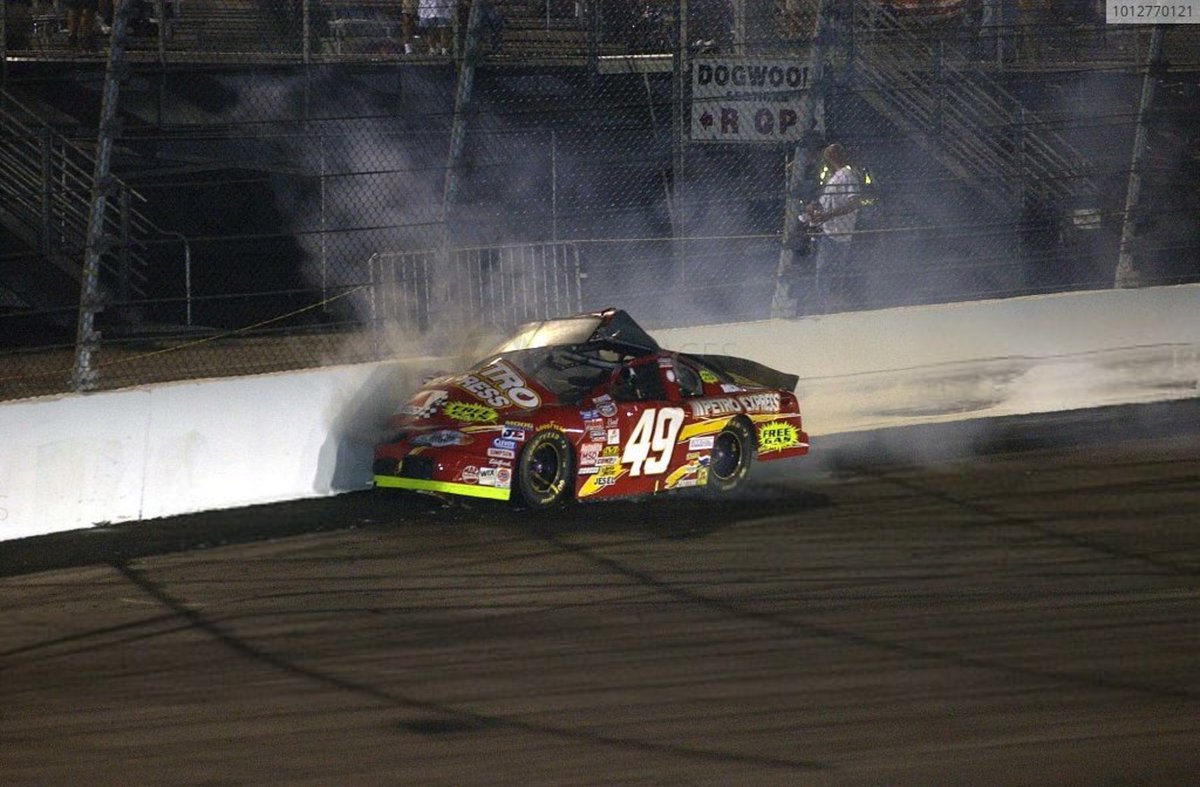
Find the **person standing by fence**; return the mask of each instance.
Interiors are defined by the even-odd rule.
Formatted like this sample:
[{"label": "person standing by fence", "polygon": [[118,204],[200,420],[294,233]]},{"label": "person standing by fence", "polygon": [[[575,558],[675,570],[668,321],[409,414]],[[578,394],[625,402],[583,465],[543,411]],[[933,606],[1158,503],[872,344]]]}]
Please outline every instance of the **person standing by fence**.
[{"label": "person standing by fence", "polygon": [[851,304],[850,280],[854,275],[852,257],[852,242],[859,210],[862,204],[862,181],[841,145],[833,142],[822,150],[822,162],[828,172],[819,198],[807,206],[806,217],[809,226],[819,230],[815,268],[815,288],[819,311],[826,313]]}]

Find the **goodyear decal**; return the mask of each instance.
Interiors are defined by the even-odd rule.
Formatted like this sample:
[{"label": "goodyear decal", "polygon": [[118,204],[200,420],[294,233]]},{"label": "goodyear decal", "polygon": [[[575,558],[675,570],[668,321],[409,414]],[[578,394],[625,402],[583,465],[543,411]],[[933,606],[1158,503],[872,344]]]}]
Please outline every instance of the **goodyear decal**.
[{"label": "goodyear decal", "polygon": [[789,449],[800,445],[797,427],[782,421],[771,421],[760,426],[758,432],[758,448],[760,453],[769,453]]},{"label": "goodyear decal", "polygon": [[442,406],[443,414],[450,419],[465,423],[487,423],[496,421],[498,417],[496,410],[488,406],[466,402],[450,402]]}]

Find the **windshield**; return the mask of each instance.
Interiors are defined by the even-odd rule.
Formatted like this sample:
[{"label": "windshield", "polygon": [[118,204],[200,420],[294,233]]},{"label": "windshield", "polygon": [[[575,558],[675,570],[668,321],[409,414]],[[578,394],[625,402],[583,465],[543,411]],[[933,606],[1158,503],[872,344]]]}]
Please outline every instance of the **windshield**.
[{"label": "windshield", "polygon": [[489,356],[516,351],[548,347],[554,345],[570,345],[581,344],[589,340],[601,323],[601,318],[593,314],[576,317],[566,318],[530,323],[521,326],[515,334],[490,351]]},{"label": "windshield", "polygon": [[[584,346],[556,346],[535,348],[508,354],[503,358],[566,404],[575,402],[609,377],[614,369],[629,357],[611,350]],[[480,366],[485,367],[497,359],[493,357]]]}]

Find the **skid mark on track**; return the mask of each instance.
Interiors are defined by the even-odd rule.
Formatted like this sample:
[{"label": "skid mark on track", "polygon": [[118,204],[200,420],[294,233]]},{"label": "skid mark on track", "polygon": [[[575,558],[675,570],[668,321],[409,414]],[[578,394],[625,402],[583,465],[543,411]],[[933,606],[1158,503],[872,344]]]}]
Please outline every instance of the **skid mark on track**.
[{"label": "skid mark on track", "polygon": [[348,680],[304,666],[260,648],[228,632],[197,609],[174,597],[149,577],[127,563],[119,562],[112,566],[129,581],[188,623],[190,627],[204,632],[233,653],[303,680],[372,699],[385,706],[424,713],[437,718],[402,722],[398,729],[425,735],[431,731],[477,732],[501,728],[580,743],[614,747],[687,759],[805,771],[818,771],[828,769],[828,764],[812,760],[756,756],[737,752],[689,747],[616,736],[587,733],[482,714],[385,690],[363,683]]},{"label": "skid mark on track", "polygon": [[[1179,565],[1142,552],[1136,552],[1075,533],[1053,529],[1043,523],[1041,519],[1030,515],[1007,514],[983,503],[965,500],[943,491],[929,487],[889,473],[862,468],[860,472],[878,481],[899,487],[915,495],[934,500],[991,521],[990,525],[961,525],[971,528],[1002,526],[1024,529],[1041,538],[1062,543],[1104,556],[1128,561],[1151,567],[1164,574],[1187,577],[1200,577],[1200,570]],[[1160,490],[1194,489],[1200,478],[1188,477],[1181,482],[1177,480],[1160,480],[1143,484],[1125,484],[1125,491],[1148,491],[1147,487]],[[1097,490],[1116,491],[1111,487],[1096,487]]]},{"label": "skid mark on track", "polygon": [[808,622],[789,616],[748,609],[721,599],[703,595],[667,582],[616,559],[600,554],[586,546],[570,543],[550,531],[533,531],[533,535],[555,544],[559,549],[584,559],[683,602],[694,604],[736,619],[757,622],[797,633],[890,653],[907,658],[937,662],[963,668],[973,668],[1003,673],[1019,677],[1088,688],[1127,692],[1164,699],[1194,701],[1200,700],[1200,694],[1186,689],[1158,686],[1132,681],[1076,674],[1057,670],[1043,670],[1010,664],[999,661],[892,641],[833,627]]}]

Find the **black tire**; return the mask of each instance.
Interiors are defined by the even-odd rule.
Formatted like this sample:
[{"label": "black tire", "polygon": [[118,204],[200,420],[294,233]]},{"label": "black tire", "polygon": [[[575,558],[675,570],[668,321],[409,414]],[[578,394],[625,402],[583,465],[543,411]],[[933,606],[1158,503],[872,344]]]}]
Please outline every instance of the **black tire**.
[{"label": "black tire", "polygon": [[747,476],[756,456],[757,440],[753,427],[741,417],[732,419],[715,439],[709,462],[707,489],[713,492],[723,494],[731,492],[740,486]]},{"label": "black tire", "polygon": [[572,473],[574,459],[572,446],[564,434],[553,429],[536,432],[524,447],[517,465],[517,486],[520,500],[532,508],[547,508],[561,504],[573,494],[574,488]]}]

